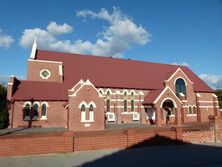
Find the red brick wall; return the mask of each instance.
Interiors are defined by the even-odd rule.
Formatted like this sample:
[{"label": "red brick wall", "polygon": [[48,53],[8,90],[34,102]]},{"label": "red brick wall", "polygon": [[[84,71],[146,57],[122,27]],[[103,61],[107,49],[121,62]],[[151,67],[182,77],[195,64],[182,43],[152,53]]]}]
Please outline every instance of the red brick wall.
[{"label": "red brick wall", "polygon": [[[165,82],[165,85],[170,87],[173,91],[173,92],[177,92],[175,90],[175,82],[177,79],[178,78],[182,77],[182,79],[184,79],[187,84],[186,87],[187,101],[183,102],[183,106],[189,106],[187,105],[195,106],[193,105],[198,106],[197,103],[195,94],[197,93],[195,91],[194,93],[193,83],[190,82],[184,74],[180,71],[178,71],[171,79],[171,80]],[[214,115],[213,100],[213,93],[199,93],[201,96],[199,100],[202,101],[209,101],[207,102],[199,102],[200,106],[203,106],[198,110],[200,110],[201,116],[201,122],[208,122],[208,116],[210,115]],[[185,117],[184,119],[185,123],[188,122],[195,122],[197,121],[197,117],[193,116],[192,117],[188,116],[185,112]],[[210,106],[208,107],[203,107],[204,106]]]},{"label": "red brick wall", "polygon": [[[47,108],[47,119],[45,120],[41,120],[41,107],[40,105],[38,109],[39,115],[39,120],[37,121],[32,121],[32,125],[34,126],[41,127],[66,127],[67,125],[67,111],[63,106],[63,104],[66,102],[60,101],[61,102],[55,101],[49,101],[51,102],[47,102],[49,106]],[[10,123],[11,125],[12,118],[12,114],[13,115],[13,124],[13,128],[22,127],[28,127],[29,121],[25,121],[23,118],[23,107],[24,101],[16,101],[14,105],[14,115],[12,113],[13,107],[12,105],[11,108],[9,112],[10,116]]]},{"label": "red brick wall", "polygon": [[184,142],[193,143],[199,143],[214,142],[214,134],[213,130],[202,130],[200,131],[192,131],[184,132],[182,133],[182,137]]},{"label": "red brick wall", "polygon": [[188,104],[192,105],[196,105],[195,93],[194,92],[193,85],[181,71],[178,71],[169,81],[165,82],[166,86],[168,86],[174,91],[172,92],[176,92],[175,87],[175,80],[176,82],[177,78],[181,78],[180,77],[185,80],[186,84],[187,82],[186,88],[187,100]]},{"label": "red brick wall", "polygon": [[22,135],[16,136],[18,135],[12,136],[1,136],[0,139],[0,156],[12,156],[21,155],[42,154],[51,153],[68,152],[72,152],[73,150],[73,136],[72,132],[67,132],[65,133],[50,134],[34,135]]},{"label": "red brick wall", "polygon": [[[65,152],[79,151],[88,150],[111,149],[122,149],[134,146],[156,137],[157,136],[167,137],[168,138],[174,140],[176,139],[175,132],[168,130],[163,130],[153,131],[143,129],[141,130],[131,130],[125,131],[121,130],[107,131],[80,132],[74,134],[69,131],[64,133],[50,134],[30,135],[8,136],[4,136],[0,137],[0,156],[28,155],[33,154],[58,153]],[[153,145],[158,144],[158,139],[155,139],[157,143],[152,143]],[[169,144],[168,142],[164,144]]]},{"label": "red brick wall", "polygon": [[[208,120],[208,116],[210,115],[214,115],[213,100],[213,93],[198,93],[202,96],[199,99],[199,101],[203,101],[201,102],[199,102],[201,115],[201,122],[207,122]],[[203,102],[204,100],[206,102]]]},{"label": "red brick wall", "polygon": [[74,151],[92,150],[105,149],[109,149],[126,148],[127,146],[127,135],[122,133],[122,131],[115,131],[110,133],[108,132],[98,132],[88,133],[76,136],[74,139]]},{"label": "red brick wall", "polygon": [[[215,133],[213,129],[205,130],[207,129],[200,130],[184,131],[180,127],[172,128],[144,129],[114,130],[96,131],[80,132],[76,132],[68,131],[64,133],[45,134],[19,135],[12,135],[0,136],[0,156],[27,155],[34,154],[55,153],[68,152],[88,150],[111,149],[119,149],[132,148],[140,146],[150,146],[164,144],[171,144],[180,141],[186,143],[197,143],[214,142],[216,137],[218,142],[221,142],[222,136],[222,119],[217,119],[215,120],[217,129]],[[213,136],[215,134],[218,136]]]},{"label": "red brick wall", "polygon": [[186,118],[186,122],[197,122],[197,115],[186,115],[185,113]]},{"label": "red brick wall", "polygon": [[[92,85],[84,85],[76,94],[76,96],[70,96],[69,101],[70,106],[69,107],[69,128],[70,130],[79,131],[101,130],[104,130],[105,116],[104,97],[99,97],[99,93],[96,90]],[[81,122],[81,108],[79,108],[80,103],[84,101],[87,104],[91,103],[89,102],[94,102],[96,106],[96,108],[94,108],[94,122]],[[88,117],[89,115],[89,108],[86,108],[86,111]],[[87,124],[91,126],[90,127],[86,127],[85,125]]]},{"label": "red brick wall", "polygon": [[[62,65],[62,63],[49,62],[33,61],[34,60],[30,61],[29,59],[28,63],[27,76],[27,80],[36,81],[47,81],[60,82],[59,69],[59,65]],[[40,77],[40,71],[43,69],[47,69],[51,72],[51,76],[47,79],[44,79]]]},{"label": "red brick wall", "polygon": [[[121,149],[129,147],[129,148],[134,146],[137,145],[151,141],[155,138],[156,143],[152,142],[153,145],[158,145],[162,137],[163,138],[167,138],[173,143],[176,139],[176,135],[175,131],[171,131],[170,129],[161,130],[139,129],[132,129],[125,131],[121,130],[105,131],[83,132],[79,132],[75,133],[74,140],[74,151],[94,150],[105,149]],[[166,143],[164,144],[168,144],[170,143]]]},{"label": "red brick wall", "polygon": [[[110,112],[115,112],[117,117],[117,123],[119,124],[123,122],[126,123],[132,123],[133,121],[132,117],[132,113],[126,114],[120,114],[124,112],[124,93],[126,90],[127,94],[126,98],[127,100],[127,112],[131,112],[131,91],[134,90],[134,111],[140,113],[141,113],[141,121],[139,122],[146,123],[147,123],[147,116],[145,112],[144,108],[142,105],[144,98],[149,91],[148,90],[144,90],[126,89],[112,89],[102,88],[98,88],[99,91],[102,91],[102,93],[105,97],[106,98],[106,93],[109,89],[111,93],[110,98],[110,103],[111,109],[110,107]],[[105,100],[104,104],[106,105],[106,100]],[[139,94],[142,92],[144,94]]]}]

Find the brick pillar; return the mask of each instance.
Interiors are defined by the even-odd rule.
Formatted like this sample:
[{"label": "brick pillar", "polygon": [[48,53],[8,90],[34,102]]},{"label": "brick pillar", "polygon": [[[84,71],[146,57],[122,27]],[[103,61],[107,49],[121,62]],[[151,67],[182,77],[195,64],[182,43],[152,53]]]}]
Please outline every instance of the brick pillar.
[{"label": "brick pillar", "polygon": [[213,101],[214,111],[214,115],[218,117],[219,115],[220,117],[219,110],[218,98],[214,93],[213,97]]},{"label": "brick pillar", "polygon": [[196,95],[196,103],[197,109],[196,107],[197,111],[197,122],[201,122],[201,111],[199,105],[200,107],[199,99],[200,101],[200,97],[197,93]]},{"label": "brick pillar", "polygon": [[214,141],[217,142],[218,142],[218,130],[217,117],[213,115],[211,115],[207,118],[209,119],[209,123],[211,128],[214,132]]},{"label": "brick pillar", "polygon": [[138,143],[136,143],[135,134],[135,130],[131,129],[128,129],[126,133],[127,133],[127,147],[131,147],[135,145],[136,144]]},{"label": "brick pillar", "polygon": [[121,99],[122,98],[120,94],[116,94],[116,95],[115,99],[116,97],[115,105],[116,103],[116,108],[115,113],[116,111],[115,115],[116,113],[116,123],[119,124],[121,123],[121,108],[117,108],[117,106],[121,106],[121,102],[119,101],[117,101],[117,99]]},{"label": "brick pillar", "polygon": [[61,151],[66,153],[69,152],[74,152],[74,132],[72,131],[66,131],[65,133],[64,131],[63,138],[63,147]]},{"label": "brick pillar", "polygon": [[9,100],[10,102],[13,93],[13,89],[16,78],[13,76],[11,76],[10,79],[9,83],[7,85],[7,100]]},{"label": "brick pillar", "polygon": [[181,125],[181,110],[180,112],[181,108],[177,108],[176,112],[175,113],[175,124],[177,125]]},{"label": "brick pillar", "polygon": [[155,108],[155,122],[156,126],[160,126],[161,124],[161,112],[163,112],[161,108]]},{"label": "brick pillar", "polygon": [[178,142],[182,142],[183,140],[182,134],[183,130],[181,127],[172,127],[172,129],[170,130],[175,131],[175,140]]},{"label": "brick pillar", "polygon": [[181,122],[182,124],[186,123],[187,119],[186,118],[186,111],[187,113],[185,106],[187,106],[187,100],[185,100],[185,96],[181,96],[180,99],[182,103],[181,108]]},{"label": "brick pillar", "polygon": [[185,108],[181,107],[181,124],[184,124],[186,121],[186,112]]},{"label": "brick pillar", "polygon": [[[68,109],[68,130],[73,130],[74,122],[74,118],[73,120],[74,116],[74,111],[71,105],[70,105]],[[69,97],[69,99],[68,103],[71,104],[72,104],[72,101],[74,97]]]}]

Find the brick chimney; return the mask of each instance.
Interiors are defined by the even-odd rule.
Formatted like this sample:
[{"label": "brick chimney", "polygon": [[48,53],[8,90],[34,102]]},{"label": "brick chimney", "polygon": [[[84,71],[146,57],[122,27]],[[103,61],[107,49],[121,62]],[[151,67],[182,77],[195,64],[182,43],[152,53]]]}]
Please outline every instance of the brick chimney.
[{"label": "brick chimney", "polygon": [[19,83],[19,81],[16,77],[12,75],[11,77],[10,75],[10,80],[8,84],[7,85],[7,99],[10,101],[13,94],[15,90]]}]

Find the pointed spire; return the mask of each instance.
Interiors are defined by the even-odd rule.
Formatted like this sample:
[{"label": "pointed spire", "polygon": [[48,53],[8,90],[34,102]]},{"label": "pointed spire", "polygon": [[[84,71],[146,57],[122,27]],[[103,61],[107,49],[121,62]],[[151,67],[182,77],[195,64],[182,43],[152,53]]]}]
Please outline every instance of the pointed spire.
[{"label": "pointed spire", "polygon": [[35,59],[37,47],[37,42],[36,37],[35,35],[34,41],[32,47],[32,49],[30,57],[31,59]]}]

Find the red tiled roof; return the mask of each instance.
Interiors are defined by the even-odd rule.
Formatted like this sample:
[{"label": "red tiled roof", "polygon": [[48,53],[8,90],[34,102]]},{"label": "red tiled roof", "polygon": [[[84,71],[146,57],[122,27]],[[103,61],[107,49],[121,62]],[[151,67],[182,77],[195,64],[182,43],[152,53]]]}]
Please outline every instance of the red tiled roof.
[{"label": "red tiled roof", "polygon": [[149,92],[148,93],[145,97],[143,103],[144,104],[153,104],[153,103],[157,98],[163,90],[164,89],[160,90],[152,90]]},{"label": "red tiled roof", "polygon": [[166,80],[180,67],[184,72],[190,79],[194,84],[194,90],[198,92],[213,92],[213,90],[195,74],[187,67],[174,65],[164,64],[131,60],[120,59],[114,58],[84,55],[67,53],[38,50],[36,57],[37,60],[41,60],[58,61],[63,62],[64,66],[64,82],[65,86],[69,89],[75,85],[80,79],[84,80],[89,79],[95,86],[102,87],[132,88],[143,89],[164,89],[163,81]]},{"label": "red tiled roof", "polygon": [[68,99],[67,90],[64,89],[64,85],[60,83],[52,82],[33,81],[21,81],[17,88],[17,89],[12,98],[12,99],[17,100],[32,100],[30,99],[39,100],[66,100]]},{"label": "red tiled roof", "polygon": [[163,82],[166,80],[180,67],[183,71],[189,78],[194,84],[194,91],[199,92],[214,92],[211,88],[187,67],[183,66],[172,65],[147,62],[114,58],[84,55],[67,53],[47,51],[41,50],[37,50],[36,57],[37,60],[41,60],[56,61],[63,62],[64,68],[64,79],[63,83],[42,82],[26,81],[22,81],[19,86],[18,89],[13,96],[14,99],[19,99],[21,100],[30,99],[30,97],[34,96],[40,100],[67,100],[68,96],[68,89],[70,89],[81,79],[86,80],[88,79],[97,87],[130,88],[139,89],[160,90],[164,88]]}]

